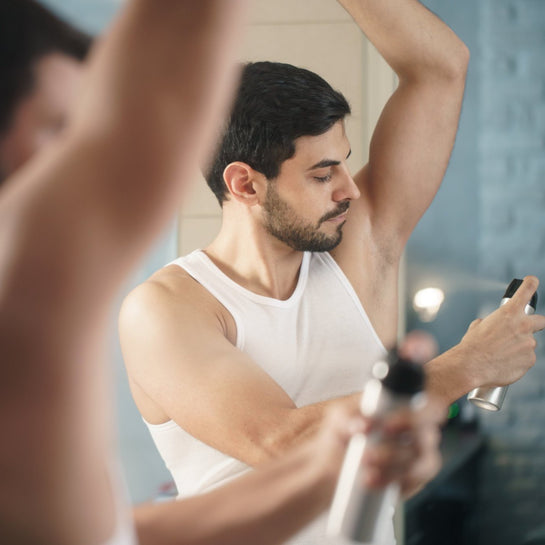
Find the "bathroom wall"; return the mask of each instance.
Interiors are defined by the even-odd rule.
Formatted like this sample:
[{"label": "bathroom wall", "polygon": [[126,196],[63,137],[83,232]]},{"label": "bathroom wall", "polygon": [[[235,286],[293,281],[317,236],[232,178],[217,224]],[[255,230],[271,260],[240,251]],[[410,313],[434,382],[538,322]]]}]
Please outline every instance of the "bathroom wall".
[{"label": "bathroom wall", "polygon": [[[543,283],[540,292],[542,302],[537,311],[544,313],[545,281],[545,62],[545,3],[538,0],[484,0],[480,5],[482,57],[481,72],[482,76],[480,122],[480,189],[479,270],[482,276],[500,275],[505,280],[530,273],[538,276]],[[484,468],[481,497],[481,542],[499,545],[518,545],[541,526],[541,540],[545,540],[545,520],[543,510],[545,503],[545,367],[544,334],[538,334],[538,363],[521,381],[511,387],[501,413],[482,416],[483,427],[490,435],[490,452]]]}]

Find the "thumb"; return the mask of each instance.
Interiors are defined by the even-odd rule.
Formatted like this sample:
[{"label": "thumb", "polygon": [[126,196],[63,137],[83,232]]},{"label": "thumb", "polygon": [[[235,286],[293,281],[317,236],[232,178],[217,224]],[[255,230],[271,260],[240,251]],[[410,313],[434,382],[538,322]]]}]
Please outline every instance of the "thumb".
[{"label": "thumb", "polygon": [[470,323],[468,330],[469,331],[476,327],[478,325],[483,321],[481,318],[478,318],[474,320]]}]

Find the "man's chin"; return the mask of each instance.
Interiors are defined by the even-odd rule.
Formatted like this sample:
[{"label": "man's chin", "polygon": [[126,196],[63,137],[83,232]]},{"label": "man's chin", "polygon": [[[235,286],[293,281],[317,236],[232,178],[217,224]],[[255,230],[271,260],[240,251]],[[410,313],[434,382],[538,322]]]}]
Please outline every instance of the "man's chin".
[{"label": "man's chin", "polygon": [[337,235],[334,237],[329,238],[320,240],[308,245],[303,251],[322,252],[328,252],[334,249],[339,245],[342,240],[342,233],[340,230]]}]

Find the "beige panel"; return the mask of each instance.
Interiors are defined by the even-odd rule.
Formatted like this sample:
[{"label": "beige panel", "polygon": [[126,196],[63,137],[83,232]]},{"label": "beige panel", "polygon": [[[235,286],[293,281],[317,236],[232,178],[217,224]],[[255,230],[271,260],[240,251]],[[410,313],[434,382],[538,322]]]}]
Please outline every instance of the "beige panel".
[{"label": "beige panel", "polygon": [[363,71],[366,53],[366,42],[361,32],[353,22],[348,23],[316,24],[307,26],[293,25],[265,25],[250,28],[247,34],[245,45],[243,50],[244,60],[254,61],[263,60],[286,62],[315,71],[323,77],[335,88],[342,92],[350,102],[353,113],[347,125],[347,131],[354,152],[348,165],[353,171],[361,166],[368,155],[364,140],[366,119],[364,113]]},{"label": "beige panel", "polygon": [[366,88],[365,99],[365,108],[368,117],[367,121],[366,138],[369,141],[377,121],[388,99],[397,85],[397,79],[393,71],[372,44],[368,44],[366,60],[366,73],[365,77],[369,83]]},{"label": "beige panel", "polygon": [[351,17],[336,1],[330,0],[254,0],[250,5],[250,19],[251,24],[266,24],[277,23],[300,24],[311,24],[315,22],[328,22],[351,21]]},{"label": "beige panel", "polygon": [[192,187],[188,193],[182,212],[183,216],[217,216],[221,214],[221,208],[213,193],[209,188],[202,174],[196,174],[192,183]]},{"label": "beige panel", "polygon": [[205,247],[214,239],[220,228],[221,224],[221,216],[209,217],[186,217],[180,218],[179,225],[179,244],[180,254],[184,255],[196,249]]}]

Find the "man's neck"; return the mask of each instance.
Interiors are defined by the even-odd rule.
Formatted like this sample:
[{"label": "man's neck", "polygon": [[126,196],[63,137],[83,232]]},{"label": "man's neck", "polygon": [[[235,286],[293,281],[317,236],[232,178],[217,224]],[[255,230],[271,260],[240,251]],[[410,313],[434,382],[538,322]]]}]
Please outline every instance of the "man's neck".
[{"label": "man's neck", "polygon": [[253,292],[264,296],[282,300],[288,299],[292,294],[297,284],[303,253],[292,249],[262,229],[254,227],[248,231],[238,228],[236,233],[230,231],[224,225],[218,236],[204,251],[220,270],[238,284]]}]

